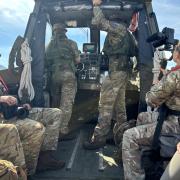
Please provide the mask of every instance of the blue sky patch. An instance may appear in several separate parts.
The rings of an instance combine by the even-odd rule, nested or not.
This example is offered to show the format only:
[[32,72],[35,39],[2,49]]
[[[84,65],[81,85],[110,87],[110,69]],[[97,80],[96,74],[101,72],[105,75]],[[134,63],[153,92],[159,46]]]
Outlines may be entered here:
[[[28,19],[29,15],[32,11],[33,10],[34,2],[33,0],[25,1],[27,0],[0,0],[0,19],[1,23],[0,28],[0,54],[1,52],[0,65],[7,66],[9,53],[13,44],[15,40],[18,35],[24,35],[24,33]],[[154,12],[156,13],[160,29],[161,29],[166,26],[171,27],[175,29],[175,38],[180,39],[180,1],[178,0],[154,0],[153,3]],[[87,33],[90,33],[85,29],[78,29],[74,30],[69,30],[68,35],[68,37],[78,42],[79,48],[81,51],[82,49],[82,43],[87,42]],[[106,33],[102,32],[102,42]],[[47,42],[50,37],[49,33],[48,35]]]

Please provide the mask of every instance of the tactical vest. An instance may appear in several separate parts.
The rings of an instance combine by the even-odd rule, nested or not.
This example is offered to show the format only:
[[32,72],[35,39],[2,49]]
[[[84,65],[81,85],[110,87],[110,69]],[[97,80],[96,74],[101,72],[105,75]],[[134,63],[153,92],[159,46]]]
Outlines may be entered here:
[[134,41],[132,35],[127,31],[125,35],[123,37],[115,34],[111,34],[109,33],[106,38],[104,45],[103,51],[109,56],[120,55],[132,57],[135,56],[136,52],[132,52],[132,49],[136,49],[135,48],[131,46],[135,46],[135,42],[132,41]]
[[60,69],[62,66],[62,70],[69,68],[70,69],[74,72],[75,72],[74,55],[74,51],[71,46],[71,42],[67,39],[59,40],[54,39],[53,41],[52,39],[50,50],[48,53],[48,56],[51,57],[52,60],[51,65],[52,71],[56,70],[59,66]]
[[105,54],[109,57],[109,72],[120,71],[131,71],[133,65],[131,61],[130,62],[130,57],[136,56],[137,54],[137,47],[136,42],[132,35],[129,31],[126,31],[126,34],[123,36],[119,34],[111,34],[109,33],[106,38],[104,45],[104,49],[103,50]]

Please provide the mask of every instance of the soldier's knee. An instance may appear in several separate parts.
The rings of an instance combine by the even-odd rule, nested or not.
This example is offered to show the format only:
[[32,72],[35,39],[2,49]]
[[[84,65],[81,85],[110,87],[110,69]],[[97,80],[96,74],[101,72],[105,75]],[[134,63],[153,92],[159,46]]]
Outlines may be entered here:
[[45,128],[43,124],[34,120],[28,119],[29,120],[25,121],[23,125],[24,131],[29,134],[29,133],[32,134],[36,132],[36,133],[40,133],[43,134],[45,130]]
[[61,121],[63,112],[62,111],[61,109],[55,108],[51,108],[49,112],[50,112],[51,116],[52,117],[48,119],[48,124],[53,124]]
[[142,112],[138,114],[138,118],[136,118],[140,121],[143,121],[144,118],[147,117],[149,112]]
[[124,132],[123,136],[122,147],[123,149],[127,149],[131,148],[131,145],[134,140],[134,135],[133,137],[134,132],[134,128],[130,129],[129,129]]
[[130,135],[129,134],[129,130],[126,130],[123,135],[123,142],[127,140],[128,138],[129,140]]
[[43,124],[39,122],[33,120],[33,124],[32,124],[34,128],[34,131],[38,131],[42,133],[46,132],[45,131],[45,128]]
[[45,129],[46,129],[44,125],[39,122],[34,122],[33,126],[32,130],[33,129],[30,133],[29,131],[29,134],[32,140],[33,138],[35,142],[39,142],[37,141],[41,142],[42,141],[44,137]]
[[48,108],[44,111],[47,113],[47,111],[50,115],[50,113],[54,115],[61,115],[62,114],[62,110],[58,108]]
[[3,124],[3,127],[8,129],[11,130],[17,129],[15,125],[13,124]]
[[136,126],[138,126],[146,123],[147,121],[148,118],[149,120],[149,114],[150,116],[149,112],[142,112],[138,114]]
[[18,135],[18,131],[15,125],[13,124],[5,124],[5,127],[3,128],[7,129],[8,134],[10,131],[11,135],[15,136]]
[[58,115],[61,115],[62,114],[62,110],[57,108],[53,108],[53,112]]

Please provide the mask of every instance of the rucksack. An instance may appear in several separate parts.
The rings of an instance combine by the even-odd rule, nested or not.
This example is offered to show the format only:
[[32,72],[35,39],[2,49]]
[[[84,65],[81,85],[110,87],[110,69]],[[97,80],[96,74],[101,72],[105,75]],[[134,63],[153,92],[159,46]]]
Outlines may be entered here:
[[[0,180],[27,180],[27,178],[24,171],[22,169],[21,169],[18,174],[17,170],[17,167],[12,164],[11,162],[4,160],[0,160]],[[23,171],[23,173],[21,172]]]

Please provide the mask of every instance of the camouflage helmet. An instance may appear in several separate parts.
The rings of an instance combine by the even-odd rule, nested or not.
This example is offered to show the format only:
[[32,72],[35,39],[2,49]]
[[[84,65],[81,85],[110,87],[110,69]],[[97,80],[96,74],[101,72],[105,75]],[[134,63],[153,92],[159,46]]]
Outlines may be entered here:
[[65,24],[61,23],[55,23],[53,26],[53,31],[58,30],[63,32],[67,32]]

